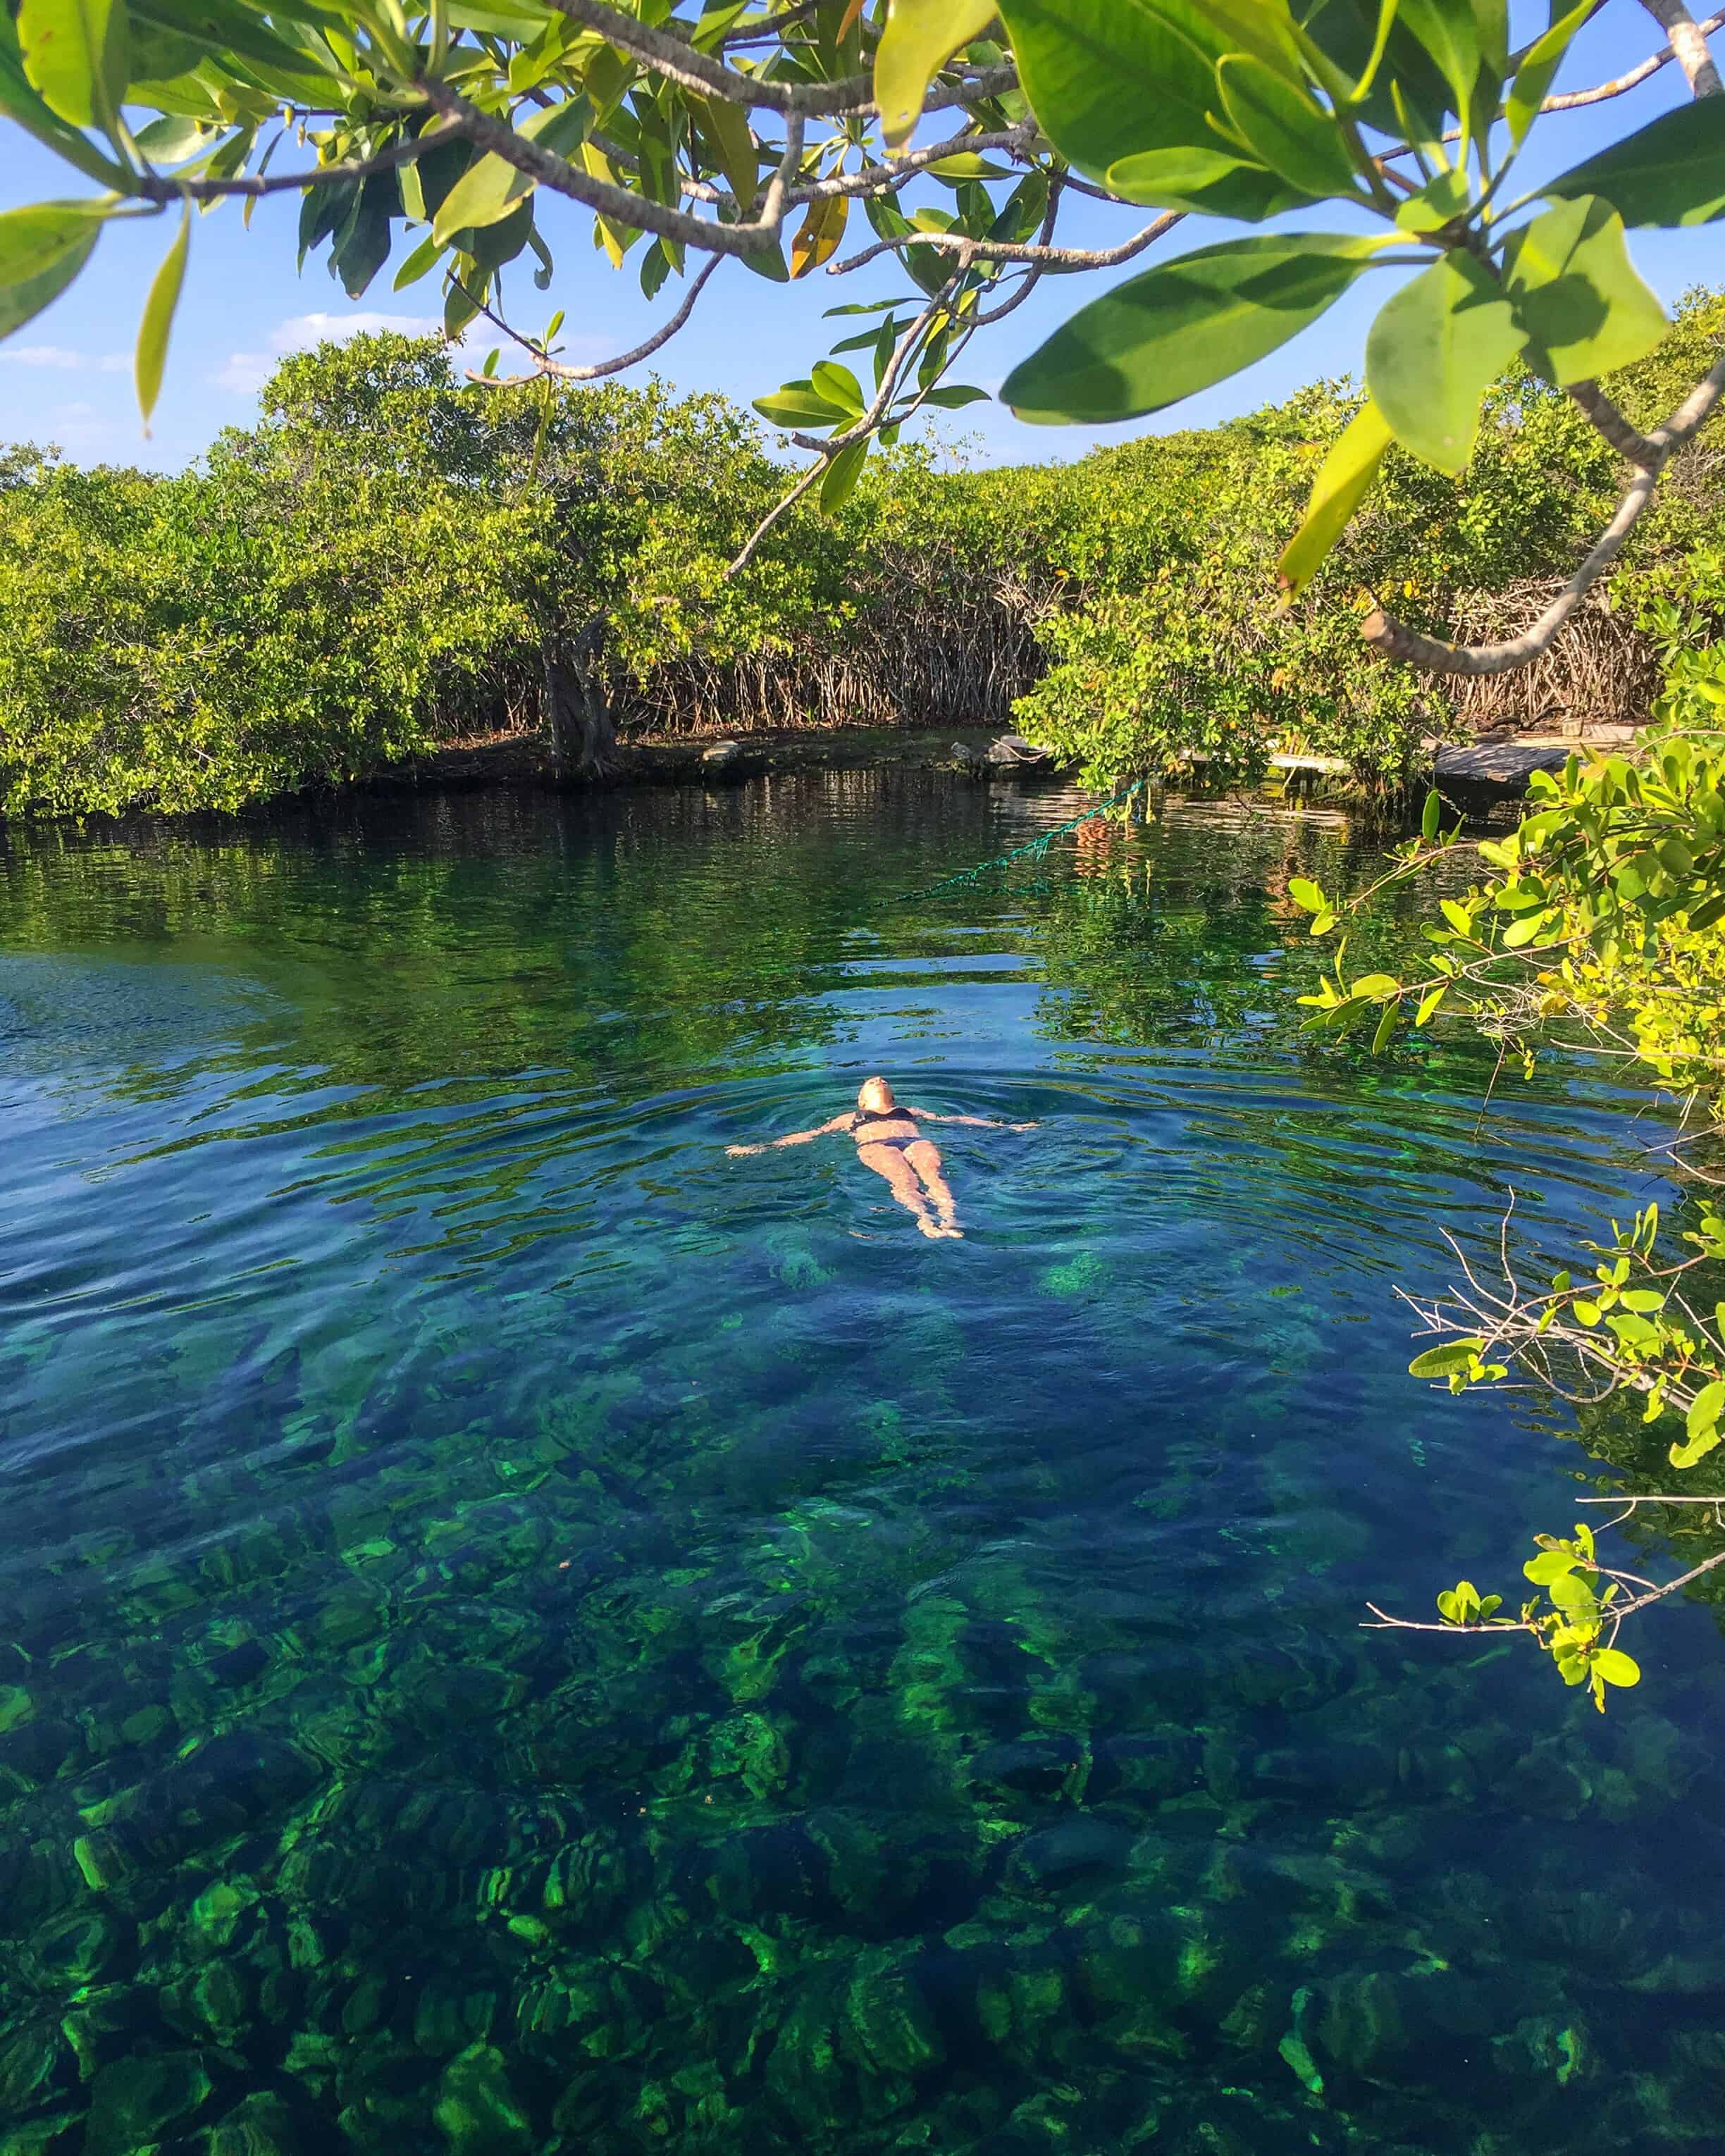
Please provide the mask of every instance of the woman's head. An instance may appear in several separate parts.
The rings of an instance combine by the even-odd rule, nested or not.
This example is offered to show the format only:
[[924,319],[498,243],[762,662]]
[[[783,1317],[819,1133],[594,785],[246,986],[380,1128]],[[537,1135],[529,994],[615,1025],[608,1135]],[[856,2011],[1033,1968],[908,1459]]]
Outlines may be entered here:
[[860,1111],[869,1113],[881,1114],[890,1112],[896,1105],[895,1097],[891,1086],[883,1076],[877,1075],[867,1079],[860,1089],[857,1105]]

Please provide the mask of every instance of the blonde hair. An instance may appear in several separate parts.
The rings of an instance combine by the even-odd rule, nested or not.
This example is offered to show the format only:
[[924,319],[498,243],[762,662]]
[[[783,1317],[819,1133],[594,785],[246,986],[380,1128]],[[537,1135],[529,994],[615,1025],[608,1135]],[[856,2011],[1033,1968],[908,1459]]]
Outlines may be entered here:
[[886,1112],[896,1104],[891,1087],[884,1076],[875,1075],[867,1079],[860,1089],[856,1101],[859,1110],[867,1112]]

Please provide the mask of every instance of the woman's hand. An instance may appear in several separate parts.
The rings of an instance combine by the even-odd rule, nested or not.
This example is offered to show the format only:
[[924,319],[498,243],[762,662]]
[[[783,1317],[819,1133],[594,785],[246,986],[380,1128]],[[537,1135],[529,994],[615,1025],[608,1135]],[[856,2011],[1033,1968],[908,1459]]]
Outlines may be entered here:
[[765,1147],[760,1145],[731,1145],[726,1148],[727,1156],[732,1158],[741,1158],[751,1156],[764,1151]]
[[1012,1124],[1009,1127],[1014,1131],[1022,1132],[1034,1130],[1040,1126],[1035,1121]]

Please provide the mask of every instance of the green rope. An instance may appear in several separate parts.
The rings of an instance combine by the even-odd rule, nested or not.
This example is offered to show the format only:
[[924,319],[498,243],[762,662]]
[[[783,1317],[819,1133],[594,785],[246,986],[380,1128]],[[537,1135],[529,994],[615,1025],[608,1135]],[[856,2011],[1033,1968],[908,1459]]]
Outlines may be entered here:
[[925,888],[906,894],[901,903],[924,899],[953,888],[973,886],[990,873],[1022,859],[1044,860],[1051,842],[1106,814],[1111,809],[1125,805],[1149,784],[1148,780],[1139,779],[1122,792],[1065,823],[1049,829],[1033,840],[976,865],[956,872]]

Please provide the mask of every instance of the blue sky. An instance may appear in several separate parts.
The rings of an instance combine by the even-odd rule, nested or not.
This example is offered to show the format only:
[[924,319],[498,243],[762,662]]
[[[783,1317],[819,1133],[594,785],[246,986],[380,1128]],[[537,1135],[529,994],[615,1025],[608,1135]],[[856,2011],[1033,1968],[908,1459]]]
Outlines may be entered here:
[[[295,274],[296,195],[260,203],[247,232],[233,203],[197,220],[187,285],[151,439],[143,438],[131,382],[130,350],[145,291],[172,230],[168,221],[138,220],[110,230],[87,272],[68,293],[0,348],[0,439],[55,441],[75,460],[177,468],[200,453],[223,425],[246,424],[254,413],[256,388],[282,352],[362,326],[427,327],[440,305],[434,276],[395,295],[388,267],[360,303],[350,302],[318,259]],[[729,263],[717,273],[690,326],[652,364],[680,388],[716,388],[744,401],[800,374],[855,322],[824,322],[821,311],[842,301],[882,297],[904,287],[886,262],[839,280],[819,273],[790,287],[773,286]],[[1034,460],[1077,454],[1096,440],[1208,423],[1260,406],[1315,377],[1358,370],[1367,324],[1390,289],[1389,273],[1367,280],[1297,341],[1234,379],[1156,418],[1106,433],[1024,427],[999,404],[978,404],[941,423],[978,461]],[[530,326],[562,306],[570,357],[593,360],[637,344],[678,300],[675,280],[652,307],[640,297],[633,254],[618,275],[591,248],[591,219],[572,204],[554,203],[540,213],[559,264],[552,293],[542,299],[521,276],[516,301]],[[1524,163],[1529,186],[1686,97],[1681,71],[1672,64],[1628,96],[1542,123]],[[1104,280],[1050,280],[1013,317],[973,346],[966,376],[989,389]],[[1619,75],[1661,44],[1659,30],[1634,0],[1615,0],[1578,39],[1558,88],[1576,88]],[[1717,230],[1634,235],[1632,249],[1644,276],[1666,302],[1725,270]],[[84,182],[0,120],[0,209],[84,191]],[[1128,236],[1147,214],[1082,203],[1061,226],[1065,243],[1106,245]],[[1154,259],[1227,236],[1229,227],[1193,221],[1111,281],[1130,277]],[[1515,8],[1522,33],[1544,27],[1545,8]],[[1344,219],[1329,211],[1305,219],[1334,229]]]

